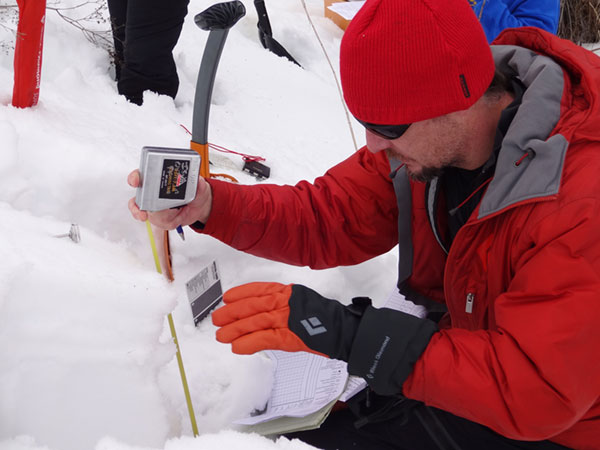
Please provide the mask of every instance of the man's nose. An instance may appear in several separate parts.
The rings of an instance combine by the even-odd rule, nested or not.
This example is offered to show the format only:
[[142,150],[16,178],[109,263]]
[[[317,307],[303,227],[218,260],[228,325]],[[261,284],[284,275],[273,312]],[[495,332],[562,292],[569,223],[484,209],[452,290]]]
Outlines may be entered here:
[[389,140],[383,138],[371,132],[370,130],[366,129],[366,143],[369,151],[373,153],[377,153],[384,150],[390,146]]

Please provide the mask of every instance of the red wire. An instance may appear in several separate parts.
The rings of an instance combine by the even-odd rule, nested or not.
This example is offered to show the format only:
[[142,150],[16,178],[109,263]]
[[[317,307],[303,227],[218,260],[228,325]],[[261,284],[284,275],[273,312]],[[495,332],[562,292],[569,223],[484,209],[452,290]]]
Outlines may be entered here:
[[519,160],[515,161],[514,165],[518,167],[529,155],[529,152],[528,152],[524,154]]
[[[234,151],[222,146],[215,144],[209,142],[208,144],[210,148],[225,153],[235,154],[241,156],[244,161],[265,161],[264,157],[251,155]],[[179,125],[189,134],[192,135],[192,133],[182,124]]]
[[228,149],[227,148],[216,144],[210,143],[209,142],[209,147],[221,152],[234,154],[242,156],[243,160],[246,161],[265,161],[265,158],[264,158],[260,156],[255,156],[247,154],[241,153]]

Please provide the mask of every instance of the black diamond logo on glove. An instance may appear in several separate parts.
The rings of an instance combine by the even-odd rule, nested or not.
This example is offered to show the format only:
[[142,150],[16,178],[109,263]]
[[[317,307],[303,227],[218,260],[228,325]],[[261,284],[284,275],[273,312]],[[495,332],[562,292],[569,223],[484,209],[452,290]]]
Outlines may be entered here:
[[327,329],[325,328],[317,317],[313,317],[299,321],[306,330],[310,336],[313,336],[327,332]]

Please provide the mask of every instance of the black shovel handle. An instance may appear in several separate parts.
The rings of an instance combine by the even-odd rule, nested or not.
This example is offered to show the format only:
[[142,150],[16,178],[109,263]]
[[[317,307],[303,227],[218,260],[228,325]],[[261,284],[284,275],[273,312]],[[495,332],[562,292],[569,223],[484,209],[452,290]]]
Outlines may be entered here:
[[206,31],[219,30],[223,30],[231,28],[240,19],[245,15],[246,10],[243,4],[239,0],[215,4],[195,16],[194,20],[197,26]]
[[195,94],[192,129],[192,141],[198,144],[204,145],[208,143],[207,139],[210,104],[214,82],[220,58],[229,30],[246,12],[244,5],[239,0],[228,2],[213,5],[195,16],[195,22],[201,29],[210,31],[199,70]]

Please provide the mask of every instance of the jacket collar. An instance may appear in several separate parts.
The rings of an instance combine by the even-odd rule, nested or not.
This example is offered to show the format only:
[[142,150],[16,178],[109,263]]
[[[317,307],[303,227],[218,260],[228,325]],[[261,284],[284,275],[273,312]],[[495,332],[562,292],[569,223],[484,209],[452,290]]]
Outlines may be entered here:
[[509,206],[527,200],[546,197],[558,193],[568,143],[565,137],[560,134],[551,134],[559,120],[564,84],[562,68],[550,58],[536,53],[526,48],[508,45],[491,45],[497,69],[510,76],[518,77],[525,86],[522,103],[505,135],[498,157],[495,175],[482,199],[477,216],[481,218],[491,215]]

